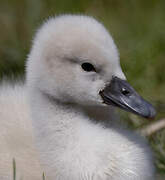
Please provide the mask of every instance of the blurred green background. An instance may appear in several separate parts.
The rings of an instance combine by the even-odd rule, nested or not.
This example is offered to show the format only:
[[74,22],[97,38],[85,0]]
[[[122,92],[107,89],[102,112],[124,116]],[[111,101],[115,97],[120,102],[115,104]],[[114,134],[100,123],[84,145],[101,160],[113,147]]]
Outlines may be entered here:
[[[90,15],[95,17],[103,23],[113,36],[120,52],[121,62],[122,67],[129,81],[136,89],[140,93],[154,104],[158,112],[155,121],[164,117],[165,117],[165,0],[85,0],[0,0],[0,79],[5,76],[16,77],[24,75],[24,64],[31,45],[31,41],[37,27],[48,17],[65,13],[74,13]],[[159,172],[165,174],[165,130],[162,130],[148,137],[154,151],[155,157],[155,163]],[[134,129],[143,127],[149,123],[148,121],[133,115],[120,111],[122,117],[127,121],[129,126]]]

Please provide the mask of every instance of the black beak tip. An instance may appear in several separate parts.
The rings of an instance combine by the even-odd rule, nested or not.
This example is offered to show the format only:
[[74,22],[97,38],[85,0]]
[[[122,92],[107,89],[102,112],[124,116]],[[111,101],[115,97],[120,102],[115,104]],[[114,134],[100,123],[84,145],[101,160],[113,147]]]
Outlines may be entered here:
[[148,115],[146,118],[150,119],[154,119],[156,115],[156,111],[154,107],[151,105]]

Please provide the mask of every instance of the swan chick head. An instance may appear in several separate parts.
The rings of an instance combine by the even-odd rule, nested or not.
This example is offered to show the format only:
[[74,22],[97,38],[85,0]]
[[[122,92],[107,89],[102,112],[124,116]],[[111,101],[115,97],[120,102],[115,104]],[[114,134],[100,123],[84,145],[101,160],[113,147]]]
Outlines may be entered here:
[[86,104],[91,105],[102,104],[102,99],[99,93],[111,80],[113,76],[125,79],[125,77],[120,66],[118,52],[115,44],[111,36],[104,27],[103,25],[91,17],[78,15],[62,15],[62,16],[51,18],[43,24],[36,34],[33,43],[32,49],[28,58],[27,67],[27,79],[29,87],[34,87],[51,96],[63,102],[71,103]]
[[115,106],[147,118],[152,118],[155,116],[156,112],[152,105],[146,101],[124,80],[125,78],[120,66],[118,52],[113,40],[111,36],[104,27],[103,25],[91,17],[76,15],[65,15],[50,19],[45,23],[44,23],[38,31],[34,39],[33,44],[27,63],[27,83],[30,91],[35,90],[52,98],[64,103],[74,103],[84,105],[101,105],[106,104]]

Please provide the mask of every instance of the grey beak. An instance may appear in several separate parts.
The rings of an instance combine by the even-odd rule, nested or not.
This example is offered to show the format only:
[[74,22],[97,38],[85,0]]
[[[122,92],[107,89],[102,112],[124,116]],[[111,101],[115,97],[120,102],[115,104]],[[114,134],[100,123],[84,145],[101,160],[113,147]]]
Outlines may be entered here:
[[154,108],[150,103],[145,100],[133,89],[128,82],[117,77],[113,77],[110,84],[107,86],[106,86],[104,90],[100,91],[100,94],[105,104],[116,106],[127,111],[141,116],[147,118],[154,118],[156,114],[156,112]]

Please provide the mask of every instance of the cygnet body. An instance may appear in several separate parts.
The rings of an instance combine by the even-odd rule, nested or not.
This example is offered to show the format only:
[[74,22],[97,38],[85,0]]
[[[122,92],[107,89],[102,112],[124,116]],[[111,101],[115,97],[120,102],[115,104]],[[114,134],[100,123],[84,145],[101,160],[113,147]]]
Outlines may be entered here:
[[[0,97],[0,107],[1,105],[0,116],[3,122],[0,128],[4,129],[1,133],[0,145],[5,148],[0,149],[0,156],[4,157],[0,164],[0,176],[4,174],[1,179],[8,180],[7,166],[11,169],[12,164],[6,165],[12,161],[12,155],[18,163],[18,174],[25,179],[31,179],[39,180],[44,170],[47,180],[150,180],[154,178],[154,169],[151,152],[144,139],[134,133],[124,129],[112,126],[111,122],[114,118],[111,106],[117,106],[145,117],[153,117],[155,113],[151,105],[142,99],[126,81],[119,62],[118,52],[113,40],[102,24],[90,17],[75,15],[66,15],[49,19],[39,30],[34,39],[31,51],[28,57],[26,69],[27,75],[26,84],[22,86],[16,84],[14,88],[7,85],[2,85],[2,94]],[[10,92],[5,97],[12,96],[10,102],[2,99],[7,92],[6,89]],[[4,168],[2,168],[4,162],[6,162]],[[5,142],[7,136],[9,141]],[[34,141],[32,134],[34,134]]]

